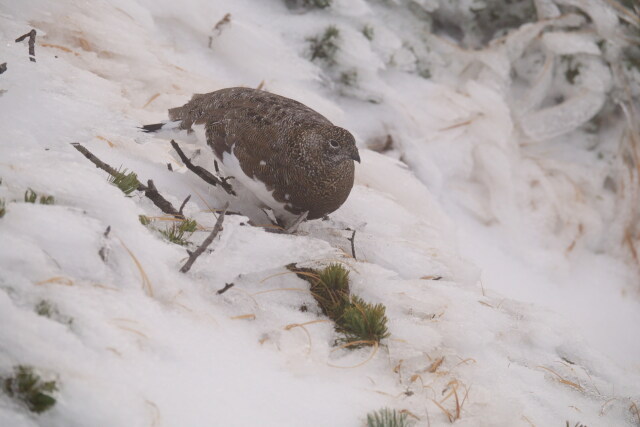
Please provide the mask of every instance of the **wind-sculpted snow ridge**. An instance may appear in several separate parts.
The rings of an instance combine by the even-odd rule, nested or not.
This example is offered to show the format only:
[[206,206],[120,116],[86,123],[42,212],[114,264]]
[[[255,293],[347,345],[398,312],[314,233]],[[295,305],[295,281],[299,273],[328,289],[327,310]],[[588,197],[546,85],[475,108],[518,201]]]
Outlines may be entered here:
[[[529,42],[542,43],[552,52],[597,55],[589,36],[540,35],[547,24],[523,24],[519,31],[481,51],[466,51],[447,39],[418,43],[425,33],[416,18],[431,2],[413,2],[411,9],[380,2],[334,0],[328,8],[312,8],[313,2],[188,1],[5,2],[0,11],[1,59],[8,67],[0,76],[0,197],[6,209],[0,220],[0,378],[7,378],[17,365],[30,366],[44,379],[56,378],[55,405],[38,416],[0,387],[0,426],[33,426],[364,425],[367,412],[393,407],[420,425],[510,426],[517,425],[638,425],[639,367],[618,365],[609,356],[634,355],[634,324],[615,323],[636,316],[617,300],[581,308],[611,318],[620,348],[592,347],[585,339],[584,317],[568,320],[584,302],[574,288],[563,298],[561,313],[503,296],[494,290],[499,282],[517,277],[516,269],[533,273],[521,282],[533,293],[550,291],[549,279],[533,267],[550,265],[559,275],[572,273],[571,254],[588,254],[589,247],[604,248],[601,233],[608,220],[615,228],[614,195],[602,195],[601,206],[592,204],[605,170],[569,129],[589,119],[607,91],[607,74],[587,59],[583,66],[586,89],[577,86],[565,103],[573,102],[571,117],[538,93],[558,86],[544,58],[523,88],[506,81]],[[168,108],[183,104],[191,95],[233,85],[258,87],[295,98],[357,134],[362,158],[350,199],[328,219],[303,223],[296,235],[269,233],[238,215],[227,215],[217,238],[184,275],[178,271],[188,257],[184,247],[170,242],[160,233],[171,220],[138,191],[128,198],[70,144],[78,141],[107,164],[136,172],[140,183],[152,179],[163,196],[177,208],[190,193],[183,212],[200,226],[189,238],[193,251],[217,223],[212,211],[223,207],[226,196],[186,170],[167,141],[141,134],[136,127],[164,119]],[[351,292],[368,302],[385,304],[390,336],[378,346],[355,349],[333,345],[338,336],[309,293],[309,285],[285,268],[291,263],[314,268],[340,262],[350,270]],[[626,279],[625,264],[598,258],[582,275],[587,285],[610,281],[617,286]],[[308,58],[309,38],[322,37],[329,24],[338,28],[335,64]],[[213,169],[212,153],[185,140],[180,144],[196,163]],[[30,62],[26,45],[12,41],[32,28],[37,29],[36,62]],[[543,138],[567,137],[554,141],[579,158],[558,150],[545,156]],[[580,17],[553,16],[554,3],[542,1],[559,28]],[[491,258],[490,263],[477,266],[461,254]],[[28,188],[48,203],[25,203]],[[529,137],[537,140],[538,147],[521,147]],[[606,266],[600,275],[588,276],[599,265]],[[606,17],[594,24],[607,31]]]

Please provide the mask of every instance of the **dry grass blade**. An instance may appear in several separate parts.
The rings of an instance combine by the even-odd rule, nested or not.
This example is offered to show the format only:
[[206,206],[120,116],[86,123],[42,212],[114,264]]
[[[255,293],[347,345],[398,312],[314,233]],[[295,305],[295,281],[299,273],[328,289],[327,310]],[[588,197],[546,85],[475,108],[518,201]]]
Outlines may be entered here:
[[465,364],[465,365],[471,363],[477,363],[477,361],[475,359],[471,358],[466,358],[468,359],[463,359],[457,364],[453,367],[456,367],[460,365]]
[[450,423],[452,423],[454,420],[453,416],[450,412],[434,399],[430,399],[447,417]]
[[543,366],[537,366],[537,368],[543,369],[551,373],[557,377],[557,381],[563,384],[568,385],[582,392],[584,392],[584,391],[583,387],[578,384],[575,383],[565,379],[560,375],[551,369]]
[[320,279],[319,275],[311,273],[306,272],[294,271],[288,271],[286,272],[282,272],[271,275],[261,280],[259,283],[262,283],[272,278],[284,275],[293,274],[299,274],[315,279],[320,280]]
[[378,351],[379,347],[379,343],[375,341],[371,342],[372,341],[363,341],[359,342],[345,343],[337,348],[332,350],[332,352],[342,348],[345,348],[354,345],[358,345],[367,344],[373,346],[373,350],[368,358],[362,362],[357,364],[353,366],[344,366],[334,365],[330,363],[327,363],[328,366],[336,368],[345,369],[353,369],[362,366],[367,363],[374,358]]
[[107,142],[107,143],[111,149],[112,148],[115,147],[116,144],[106,138],[99,135],[95,137],[98,139]]
[[457,391],[457,385],[454,385],[453,390],[455,398],[456,408],[455,420],[460,419],[461,407]]
[[406,414],[412,417],[417,420],[420,420],[420,417],[419,417],[413,413],[406,409],[403,409],[398,412],[401,414]]
[[616,398],[611,398],[609,399],[603,403],[603,404],[600,411],[600,416],[602,416],[605,414],[607,405],[612,402],[618,399]]
[[247,314],[235,316],[230,317],[230,319],[235,320],[240,320],[245,319],[254,320],[256,319],[256,315],[251,313],[249,314]]
[[318,319],[316,320],[310,321],[302,323],[290,324],[288,325],[283,329],[288,330],[295,327],[301,326],[312,325],[310,324],[325,323],[330,322],[330,320],[326,319]]
[[312,340],[311,335],[304,325],[300,324],[291,324],[286,326],[282,329],[289,331],[292,329],[296,328],[300,328],[303,330],[307,337],[308,341],[308,345],[307,354],[310,354],[312,350]]
[[142,281],[143,289],[148,296],[153,297],[153,288],[148,276],[145,271],[137,257],[133,253],[126,245],[122,240],[118,238],[121,244],[130,256],[134,262],[140,273]]
[[640,423],[640,412],[636,403],[632,401],[631,406],[630,404],[629,410],[636,415],[639,425]]
[[309,292],[309,290],[308,289],[296,288],[277,288],[273,289],[261,291],[251,294],[252,296],[256,296],[262,294],[281,291],[294,291],[305,292]]
[[152,414],[151,426],[154,427],[161,425],[160,421],[161,417],[159,407],[153,402],[145,399],[145,403],[151,408]]
[[62,284],[63,285],[69,286],[73,286],[74,284],[73,280],[69,278],[62,276],[57,276],[44,280],[34,283],[37,285],[42,285],[50,283]]
[[463,406],[466,401],[472,386],[471,384],[468,388],[463,384],[463,385],[465,388],[465,394],[462,401],[460,405],[460,409],[462,409]]
[[42,47],[47,47],[56,49],[61,50],[68,53],[72,53],[76,56],[80,56],[80,54],[67,47],[55,44],[45,43],[40,43],[38,44]]
[[118,325],[117,326],[117,327],[123,330],[130,332],[139,336],[143,338],[148,339],[148,336],[141,332],[137,330],[126,326]]
[[437,130],[441,132],[451,130],[456,128],[465,126],[470,124],[476,119],[474,118],[466,121],[454,124],[444,128],[439,129]]
[[444,357],[440,357],[431,363],[431,365],[422,372],[425,372],[434,373],[440,366],[443,362],[444,361]]
[[145,108],[149,105],[156,99],[160,96],[160,93],[157,93],[155,94],[149,98],[149,100],[144,104],[142,108],[144,109]]

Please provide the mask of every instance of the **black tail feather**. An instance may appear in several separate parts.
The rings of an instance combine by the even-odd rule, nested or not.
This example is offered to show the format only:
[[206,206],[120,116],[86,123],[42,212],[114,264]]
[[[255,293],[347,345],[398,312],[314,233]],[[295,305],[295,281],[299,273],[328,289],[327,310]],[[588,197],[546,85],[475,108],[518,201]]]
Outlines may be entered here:
[[163,127],[164,123],[155,123],[157,124],[153,124],[143,125],[140,129],[144,132],[151,133],[159,131],[162,127]]

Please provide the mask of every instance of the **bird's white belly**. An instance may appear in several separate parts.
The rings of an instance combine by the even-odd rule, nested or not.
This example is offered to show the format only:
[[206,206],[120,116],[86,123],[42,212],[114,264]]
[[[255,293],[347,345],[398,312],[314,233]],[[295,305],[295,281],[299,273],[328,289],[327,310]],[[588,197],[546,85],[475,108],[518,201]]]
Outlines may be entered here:
[[[236,182],[238,182],[248,190],[261,202],[273,210],[275,215],[280,218],[283,217],[294,217],[296,216],[285,209],[286,204],[276,201],[273,196],[274,191],[268,190],[265,184],[257,178],[246,175],[241,167],[238,159],[233,153],[233,148],[231,153],[224,152],[221,160],[227,174],[234,177]],[[233,186],[235,181],[230,181]]]
[[[252,216],[251,213],[265,206],[272,210],[276,217],[287,222],[298,217],[285,209],[286,203],[282,203],[275,200],[273,196],[274,190],[269,191],[263,182],[254,177],[250,177],[242,170],[239,160],[233,153],[233,146],[231,152],[223,152],[223,158],[216,157],[222,164],[223,171],[226,176],[231,176],[234,178],[229,181],[237,194],[237,201],[240,206],[240,211]],[[206,133],[204,125],[193,125],[192,127],[198,141],[202,144],[207,145]]]

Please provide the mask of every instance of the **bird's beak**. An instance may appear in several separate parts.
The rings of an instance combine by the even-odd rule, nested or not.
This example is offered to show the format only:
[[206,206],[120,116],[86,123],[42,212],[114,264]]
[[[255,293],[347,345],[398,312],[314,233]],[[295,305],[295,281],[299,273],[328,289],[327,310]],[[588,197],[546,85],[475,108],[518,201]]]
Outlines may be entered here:
[[351,159],[358,162],[359,163],[361,163],[361,161],[358,150],[355,146],[354,148],[354,150],[351,154]]

